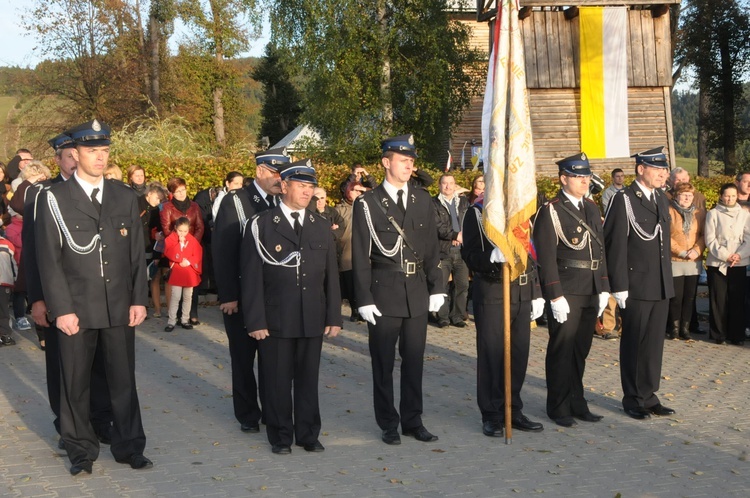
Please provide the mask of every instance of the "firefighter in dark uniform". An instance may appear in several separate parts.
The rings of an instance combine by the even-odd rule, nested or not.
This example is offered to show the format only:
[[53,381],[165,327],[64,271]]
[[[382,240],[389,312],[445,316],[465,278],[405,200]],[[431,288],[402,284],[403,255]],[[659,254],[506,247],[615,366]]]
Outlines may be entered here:
[[55,321],[58,332],[62,384],[61,433],[71,463],[70,474],[91,473],[92,463],[99,455],[99,443],[89,419],[91,371],[97,344],[101,345],[112,403],[113,421],[110,449],[117,462],[129,464],[134,470],[154,466],[143,454],[146,440],[142,424],[135,379],[135,328],[145,319],[148,296],[143,234],[140,225],[137,197],[127,185],[103,180],[103,172],[108,162],[110,138],[109,128],[95,119],[65,132],[77,143],[73,153],[79,165],[70,181],[55,184],[42,192],[38,199],[35,229],[37,260],[44,298],[50,319]]
[[279,148],[256,153],[256,177],[249,186],[229,192],[222,200],[215,221],[212,237],[212,247],[214,270],[218,291],[218,298],[223,316],[225,330],[228,338],[232,373],[232,387],[234,414],[243,432],[258,432],[262,414],[258,398],[262,401],[264,396],[263,387],[258,384],[253,370],[259,342],[248,336],[241,310],[241,294],[239,261],[243,234],[246,222],[256,214],[275,207],[277,203],[276,196],[281,193],[281,181],[279,175],[279,168],[291,162],[284,148]]
[[342,326],[340,293],[335,243],[328,220],[307,208],[317,184],[316,173],[308,159],[292,163],[281,171],[282,187],[281,203],[276,207],[259,214],[248,223],[242,243],[241,260],[243,314],[248,333],[258,344],[262,381],[265,385],[264,412],[268,438],[275,454],[290,454],[292,440],[309,452],[321,452],[325,449],[318,439],[321,427],[321,421],[318,397],[318,379],[323,337],[336,337]]
[[[60,171],[58,175],[51,180],[31,185],[26,193],[23,228],[24,266],[26,274],[28,301],[32,304],[32,316],[37,327],[42,327],[45,340],[45,356],[47,389],[50,406],[55,416],[53,424],[60,435],[60,371],[58,337],[58,330],[47,320],[47,310],[36,260],[36,246],[34,232],[37,195],[47,186],[66,181],[71,178],[77,166],[72,150],[76,143],[67,135],[61,134],[48,141],[55,151],[55,159]],[[98,439],[102,444],[110,444],[112,419],[111,404],[106,378],[104,358],[98,344],[92,368],[90,407],[91,421]],[[61,438],[58,443],[59,449],[64,449],[64,443]]]
[[[385,170],[385,180],[379,186],[363,195],[354,203],[352,245],[354,288],[360,316],[368,323],[370,352],[373,372],[375,417],[382,432],[381,438],[387,444],[400,444],[399,422],[403,433],[425,443],[439,439],[424,427],[421,416],[423,411],[422,390],[423,358],[425,348],[428,312],[438,312],[445,299],[439,260],[439,246],[433,204],[428,192],[409,184],[417,155],[412,135],[404,135],[385,140],[382,144],[382,164]],[[397,341],[401,358],[401,391],[400,410],[396,410],[394,403],[393,374]]]
[[[489,437],[501,437],[504,431],[505,411],[503,288],[501,263],[505,261],[504,255],[489,239],[484,232],[482,221],[483,198],[481,196],[467,212],[464,218],[462,256],[473,275],[473,302],[476,327],[477,359],[477,401],[482,416],[483,434]],[[534,261],[529,256],[527,270],[510,284],[511,303],[510,307],[511,323],[511,424],[514,429],[529,432],[539,432],[543,430],[543,424],[531,420],[522,413],[523,404],[520,394],[526,376],[530,347],[530,322],[543,315],[544,305]]]
[[659,388],[669,300],[674,296],[673,281],[671,269],[670,220],[668,201],[661,189],[668,175],[669,163],[661,147],[634,155],[636,163],[636,180],[613,197],[604,222],[604,231],[608,273],[611,290],[622,312],[623,329],[620,347],[620,364],[624,412],[634,419],[648,419],[652,414],[662,416],[676,413],[670,408],[663,406],[655,393]]
[[609,285],[607,277],[601,216],[597,205],[587,196],[592,176],[588,160],[583,152],[559,161],[559,178],[562,186],[556,197],[540,209],[535,221],[533,236],[538,258],[540,279],[544,298],[551,303],[552,319],[548,321],[549,339],[546,356],[547,414],[559,426],[570,427],[577,425],[575,419],[597,423],[602,417],[591,412],[584,397],[583,380],[586,359],[591,348],[596,321],[609,300]]

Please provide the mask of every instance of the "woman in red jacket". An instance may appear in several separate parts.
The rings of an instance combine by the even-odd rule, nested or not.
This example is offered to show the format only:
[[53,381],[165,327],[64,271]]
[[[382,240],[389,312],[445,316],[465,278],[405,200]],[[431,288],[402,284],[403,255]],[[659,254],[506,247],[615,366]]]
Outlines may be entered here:
[[[171,196],[170,200],[162,204],[162,209],[160,213],[160,221],[163,234],[166,238],[173,232],[175,223],[180,217],[187,217],[190,224],[190,229],[189,233],[197,239],[200,244],[204,231],[204,224],[199,205],[187,197],[187,189],[185,180],[178,177],[174,177],[167,181],[167,188]],[[192,303],[193,315],[189,322],[193,325],[199,324],[197,313],[198,294],[196,293]],[[166,303],[171,303],[171,287],[167,281],[165,288]],[[166,260],[161,267],[166,264]]]
[[189,320],[193,290],[200,282],[200,276],[202,272],[202,248],[198,240],[189,233],[191,223],[187,217],[181,217],[175,222],[173,232],[165,239],[164,257],[170,261],[170,272],[168,282],[172,289],[169,304],[169,313],[168,324],[165,328],[166,333],[173,331],[177,322],[177,312],[181,300],[182,302],[182,310],[180,324],[183,329],[192,329],[193,327]]

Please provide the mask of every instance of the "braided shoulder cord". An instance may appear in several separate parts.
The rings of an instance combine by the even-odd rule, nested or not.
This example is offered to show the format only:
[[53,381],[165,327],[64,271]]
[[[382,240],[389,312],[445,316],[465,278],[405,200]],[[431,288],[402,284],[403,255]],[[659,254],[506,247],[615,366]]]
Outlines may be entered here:
[[362,203],[367,225],[370,233],[371,238],[375,243],[381,253],[385,256],[391,258],[401,251],[403,243],[402,237],[398,235],[396,242],[391,250],[386,250],[376,233],[372,221],[368,203],[363,198]]
[[104,276],[102,260],[102,250],[100,242],[101,238],[100,234],[95,234],[89,244],[85,246],[78,245],[74,240],[65,222],[56,199],[53,193],[48,191],[47,196],[48,207],[52,213],[57,226],[58,230],[62,235],[61,240],[62,247],[62,236],[72,251],[81,255],[85,255],[91,253],[99,244],[100,273],[102,277]]
[[624,196],[625,205],[627,217],[629,222],[629,226],[632,226],[636,234],[644,241],[650,241],[654,239],[658,236],[661,237],[661,225],[657,222],[654,232],[650,234],[645,231],[638,223],[635,218],[630,201],[628,196]]
[[[251,227],[251,232],[254,238],[257,251],[264,263],[276,266],[282,266],[292,268],[298,268],[300,265],[301,256],[299,251],[293,251],[282,260],[278,261],[269,253],[260,241],[258,223],[258,219],[257,217],[252,220]],[[295,264],[290,264],[288,263],[294,259],[296,259]]]
[[553,205],[551,203],[549,206],[551,220],[555,230],[558,241],[562,241],[564,245],[576,251],[583,250],[590,241],[590,235],[587,229],[581,239],[580,243],[576,244],[571,243],[566,237],[560,224],[559,217]]
[[245,214],[244,209],[240,200],[238,196],[234,194],[233,200],[237,214],[240,225],[240,229],[243,236],[245,231],[246,225],[248,220]]

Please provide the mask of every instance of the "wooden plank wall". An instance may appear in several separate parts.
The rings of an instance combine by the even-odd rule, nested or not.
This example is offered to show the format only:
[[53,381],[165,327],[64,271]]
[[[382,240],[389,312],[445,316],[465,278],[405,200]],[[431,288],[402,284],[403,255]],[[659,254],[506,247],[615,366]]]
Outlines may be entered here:
[[[522,24],[526,62],[527,86],[530,90],[530,102],[538,173],[554,176],[558,170],[555,161],[580,151],[579,48],[578,18],[566,21],[562,11],[534,11]],[[629,71],[628,75],[630,143],[631,154],[661,145],[672,146],[668,131],[669,93],[663,89],[671,86],[672,55],[669,14],[653,19],[650,10],[629,10],[630,43],[628,47]],[[459,167],[462,146],[473,139],[481,144],[481,115],[483,95],[474,99],[462,122],[453,132],[450,142],[445,144],[447,150],[450,143],[454,167]],[[591,161],[597,173],[608,172],[615,167],[631,168],[632,164],[628,159]],[[489,40],[489,24],[477,23],[473,29],[480,29]],[[467,145],[466,167],[470,167],[469,146]],[[472,39],[478,45],[479,36]]]

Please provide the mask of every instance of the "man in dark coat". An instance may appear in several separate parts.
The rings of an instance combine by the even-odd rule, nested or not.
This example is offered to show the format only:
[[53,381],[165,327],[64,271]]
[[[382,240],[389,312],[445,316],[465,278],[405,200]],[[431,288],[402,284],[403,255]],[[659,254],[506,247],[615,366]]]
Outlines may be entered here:
[[[399,422],[403,433],[424,442],[438,440],[422,425],[422,379],[428,312],[438,312],[444,301],[434,210],[430,196],[426,191],[410,184],[416,153],[412,135],[405,135],[385,140],[382,145],[385,179],[382,184],[358,198],[354,203],[352,243],[353,275],[359,314],[369,325],[369,346],[372,362],[376,421],[382,430],[382,440],[387,444],[400,444]],[[394,405],[393,374],[397,341],[402,361],[401,365],[400,416]]]
[[213,262],[219,301],[229,345],[232,373],[232,387],[234,414],[243,432],[257,433],[262,415],[261,406],[258,401],[259,393],[261,402],[264,397],[263,386],[258,386],[253,368],[258,347],[258,341],[248,336],[241,310],[240,270],[239,266],[242,238],[247,222],[256,214],[275,207],[277,195],[281,193],[281,181],[279,175],[279,168],[289,163],[290,159],[286,154],[286,149],[271,149],[256,154],[256,178],[246,187],[231,191],[223,198],[215,220],[212,241]]
[[[473,307],[476,322],[477,336],[477,402],[482,415],[483,434],[489,437],[502,437],[504,430],[505,416],[504,335],[502,262],[506,261],[499,248],[495,247],[483,231],[481,218],[484,200],[477,200],[468,211],[464,219],[462,255],[474,277]],[[543,314],[544,304],[533,259],[529,256],[527,271],[510,283],[511,302],[510,307],[511,325],[511,424],[514,429],[529,432],[539,432],[543,430],[543,424],[529,420],[522,411],[524,405],[520,394],[526,376],[530,347],[530,322]]]
[[116,461],[141,469],[152,467],[152,462],[143,455],[146,440],[142,424],[135,379],[135,327],[145,319],[148,296],[145,255],[137,199],[132,189],[121,183],[104,181],[103,174],[109,155],[109,128],[93,119],[66,132],[77,144],[73,154],[79,164],[71,180],[53,185],[39,196],[35,229],[38,266],[49,317],[54,320],[58,329],[62,385],[61,432],[71,464],[70,474],[91,473],[93,462],[99,455],[99,443],[89,420],[90,377],[96,347],[99,342],[104,353],[107,380],[111,395],[114,424],[110,449]]
[[604,224],[604,229],[608,274],[612,292],[622,312],[623,328],[620,351],[620,365],[622,386],[624,395],[622,402],[626,414],[636,419],[646,419],[652,415],[670,415],[675,411],[662,405],[655,393],[659,387],[669,300],[674,296],[671,262],[669,205],[666,196],[661,190],[667,177],[669,164],[660,147],[636,155],[636,180],[613,197]]
[[549,322],[549,339],[546,357],[547,415],[560,426],[569,427],[576,425],[575,419],[591,422],[598,422],[603,417],[591,413],[584,397],[583,380],[586,359],[590,351],[596,322],[609,299],[609,284],[607,278],[601,217],[597,205],[587,196],[592,175],[588,160],[583,152],[559,161],[559,178],[562,186],[556,197],[540,209],[536,217],[533,234],[540,269],[539,273],[544,297],[550,302],[553,317]]
[[[55,160],[61,172],[51,180],[32,185],[27,193],[24,209],[24,219],[22,236],[24,249],[23,256],[26,275],[28,300],[32,305],[32,317],[37,327],[42,327],[45,340],[45,358],[48,399],[55,418],[53,422],[57,432],[61,435],[60,422],[60,402],[61,388],[58,331],[47,319],[47,308],[43,293],[36,257],[35,220],[38,194],[45,187],[66,181],[71,178],[77,167],[77,162],[73,156],[75,142],[65,134],[61,134],[48,141],[55,151]],[[111,442],[111,432],[112,418],[111,403],[106,378],[104,359],[100,344],[97,344],[91,375],[90,418],[99,442],[106,444]],[[57,446],[64,450],[64,443],[61,438]]]
[[248,333],[258,344],[262,373],[261,382],[266,383],[264,407],[268,438],[274,454],[290,454],[292,440],[309,452],[321,452],[325,449],[318,439],[321,425],[318,397],[318,378],[323,337],[336,337],[342,325],[341,302],[335,244],[328,220],[308,209],[317,180],[309,159],[295,162],[281,172],[282,192],[280,205],[262,213],[252,220],[243,238],[241,259],[243,312]]

